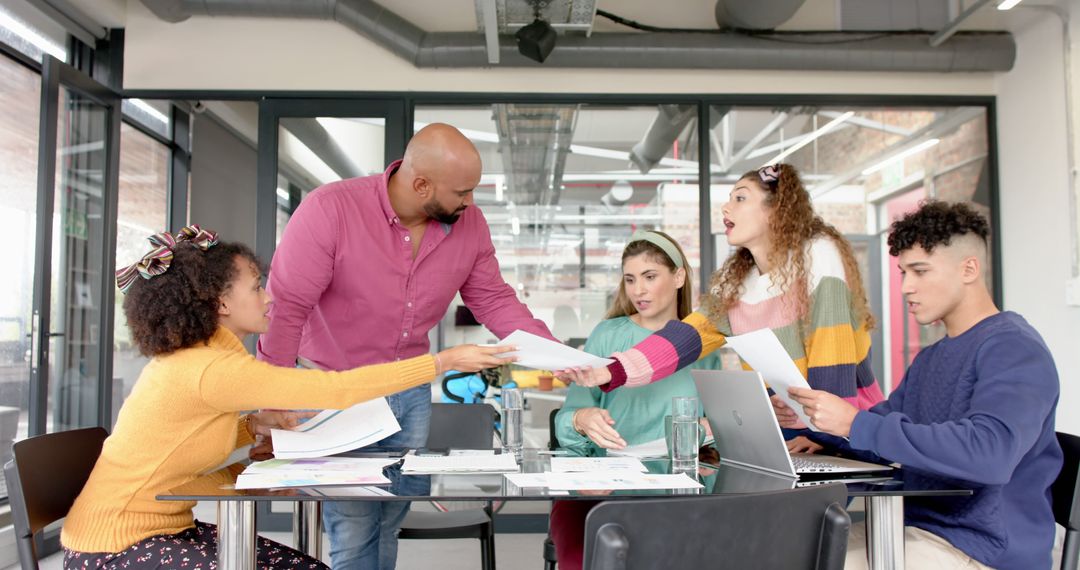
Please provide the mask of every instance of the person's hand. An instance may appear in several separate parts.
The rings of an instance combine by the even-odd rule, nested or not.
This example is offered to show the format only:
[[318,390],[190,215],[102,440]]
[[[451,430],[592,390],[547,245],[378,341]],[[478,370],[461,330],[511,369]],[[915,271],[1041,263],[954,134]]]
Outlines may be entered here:
[[787,448],[790,453],[806,453],[813,454],[823,449],[823,447],[804,436],[797,436],[786,442]]
[[795,411],[789,406],[778,396],[774,394],[770,397],[774,413],[776,416],[779,424],[782,428],[793,429],[806,429],[807,427],[798,417]]
[[465,344],[441,351],[437,356],[437,361],[443,366],[439,373],[449,370],[454,370],[462,372],[476,372],[480,370],[497,367],[514,362],[516,357],[501,358],[496,355],[516,351],[518,347],[509,345],[491,346],[481,346],[473,344]]
[[615,422],[607,410],[596,407],[577,409],[572,416],[572,422],[574,429],[582,433],[602,449],[622,449],[626,447],[626,442],[613,427]]
[[568,384],[572,382],[584,387],[596,387],[607,383],[611,381],[611,375],[609,370],[605,367],[576,367],[567,369],[555,371],[556,377]]
[[791,387],[788,394],[802,405],[804,412],[818,429],[829,434],[844,437],[849,437],[851,426],[858,412],[857,408],[841,398],[828,392],[803,388]]
[[271,429],[293,429],[304,420],[317,415],[317,411],[265,410],[250,415],[249,424],[255,436],[255,442],[249,450],[248,455],[251,460],[258,461],[273,459],[273,444],[271,434]]

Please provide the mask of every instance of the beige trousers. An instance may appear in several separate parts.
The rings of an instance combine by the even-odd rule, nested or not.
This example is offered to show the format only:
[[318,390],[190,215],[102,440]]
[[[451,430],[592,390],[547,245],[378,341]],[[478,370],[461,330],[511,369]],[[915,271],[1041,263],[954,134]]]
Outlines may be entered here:
[[[919,528],[909,526],[905,528],[905,566],[910,569],[925,570],[989,570],[988,566],[983,565],[952,545],[943,538]],[[848,544],[848,548],[844,570],[864,570],[868,569],[866,545],[866,525],[861,523],[852,526]]]

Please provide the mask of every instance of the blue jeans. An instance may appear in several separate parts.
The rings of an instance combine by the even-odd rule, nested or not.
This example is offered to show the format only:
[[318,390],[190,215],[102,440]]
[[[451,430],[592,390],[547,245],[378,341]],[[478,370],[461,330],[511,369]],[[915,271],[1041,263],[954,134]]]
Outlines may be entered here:
[[[366,570],[391,570],[395,567],[398,543],[397,532],[411,505],[407,502],[340,501],[323,503],[323,524],[330,541],[331,567],[337,570],[361,569]],[[399,448],[420,448],[426,444],[429,432],[431,411],[431,390],[427,384],[386,397],[390,406],[401,427],[401,431],[364,449]],[[425,495],[429,493],[430,478],[403,476],[396,469],[390,475],[394,492],[399,495]]]

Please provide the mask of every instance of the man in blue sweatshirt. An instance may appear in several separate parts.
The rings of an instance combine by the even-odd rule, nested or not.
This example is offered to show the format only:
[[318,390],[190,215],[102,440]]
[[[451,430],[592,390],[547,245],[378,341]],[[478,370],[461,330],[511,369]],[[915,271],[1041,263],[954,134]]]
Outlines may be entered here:
[[[1062,466],[1062,454],[1053,432],[1060,385],[1053,358],[1039,334],[1019,314],[998,311],[986,286],[988,222],[967,205],[931,201],[894,223],[888,240],[891,255],[898,256],[907,307],[921,325],[943,321],[948,336],[918,352],[899,387],[885,401],[865,412],[826,392],[792,388],[791,393],[820,430],[849,439],[851,446],[903,465],[903,477],[908,488],[944,486],[971,488],[972,496],[909,498],[905,501],[905,557],[908,568],[947,568],[1050,569],[1055,530],[1049,491]],[[863,527],[852,530],[847,568],[866,568]],[[793,411],[778,409],[782,425],[791,421]]]

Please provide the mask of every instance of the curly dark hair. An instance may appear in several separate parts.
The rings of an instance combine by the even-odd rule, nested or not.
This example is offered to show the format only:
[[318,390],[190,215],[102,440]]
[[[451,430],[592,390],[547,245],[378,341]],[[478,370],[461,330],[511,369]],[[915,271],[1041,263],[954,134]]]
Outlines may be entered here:
[[167,272],[148,279],[138,278],[127,292],[123,302],[123,308],[133,340],[143,355],[150,357],[166,354],[208,341],[218,328],[220,300],[237,277],[236,258],[240,258],[252,263],[262,271],[262,266],[252,251],[244,244],[233,242],[222,242],[203,251],[188,242],[180,241],[173,249],[174,256]]
[[953,203],[935,200],[928,200],[920,203],[919,209],[904,216],[892,224],[887,241],[891,257],[918,245],[929,254],[940,245],[948,246],[953,238],[973,234],[979,237],[984,244],[988,244],[989,224],[986,218],[967,204],[958,202]]
[[[764,183],[756,170],[746,172],[739,180],[750,180],[766,193],[766,202],[771,211],[769,218],[769,234],[772,247],[768,260],[774,269],[771,275],[774,284],[780,291],[790,291],[793,295],[801,326],[806,326],[811,310],[811,299],[806,244],[820,236],[830,239],[839,251],[845,271],[845,280],[850,290],[855,321],[869,330],[875,326],[856,258],[850,244],[835,227],[827,223],[814,212],[809,195],[796,168],[787,163],[778,165],[778,179],[771,183]],[[702,297],[702,306],[708,316],[714,320],[726,318],[729,310],[744,292],[743,285],[755,262],[749,248],[739,247],[712,276],[708,295]]]

